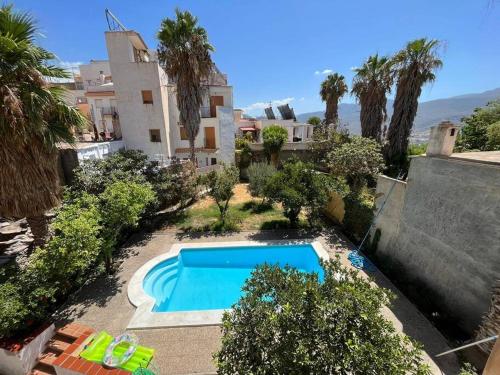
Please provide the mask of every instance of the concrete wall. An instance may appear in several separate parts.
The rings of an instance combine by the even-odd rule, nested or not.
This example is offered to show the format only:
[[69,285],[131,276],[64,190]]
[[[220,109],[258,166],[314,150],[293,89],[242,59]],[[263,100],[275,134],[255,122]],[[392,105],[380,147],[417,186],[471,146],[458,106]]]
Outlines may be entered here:
[[54,336],[55,328],[53,324],[52,324],[26,345],[18,352],[13,352],[0,348],[0,374],[11,375],[24,375],[30,372],[37,362],[39,356],[45,348],[48,341]]
[[[418,157],[412,160],[406,187],[402,183],[397,184],[375,226],[382,231],[376,257],[398,265],[397,273],[411,280],[413,288],[421,288],[421,293],[427,293],[433,304],[455,320],[456,324],[470,334],[477,328],[483,315],[488,311],[492,290],[496,280],[500,279],[500,166],[435,157]],[[392,181],[380,177],[377,194],[387,194]],[[379,207],[384,197],[379,197],[377,203]]]

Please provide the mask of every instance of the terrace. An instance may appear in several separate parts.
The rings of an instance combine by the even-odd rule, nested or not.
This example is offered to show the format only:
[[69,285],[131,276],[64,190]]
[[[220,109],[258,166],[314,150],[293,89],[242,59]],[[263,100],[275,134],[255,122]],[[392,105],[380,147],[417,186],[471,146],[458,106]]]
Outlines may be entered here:
[[[134,273],[149,260],[166,253],[171,246],[180,243],[189,245],[205,243],[243,241],[255,241],[265,244],[271,244],[277,240],[293,243],[318,241],[331,257],[340,256],[342,265],[347,268],[353,268],[346,255],[354,247],[335,227],[317,233],[305,230],[251,230],[254,224],[243,222],[243,227],[248,229],[235,233],[223,233],[186,231],[182,223],[166,226],[148,235],[139,234],[134,237],[120,250],[119,257],[120,265],[115,275],[102,277],[83,287],[80,292],[74,295],[56,316],[60,324],[74,322],[91,327],[97,331],[104,330],[115,336],[126,330],[137,309],[129,302],[127,290]],[[221,330],[220,326],[201,322],[199,326],[184,326],[172,328],[138,329],[128,330],[137,335],[141,344],[156,349],[154,364],[162,374],[216,373],[212,355],[220,348]],[[425,317],[397,289],[383,274],[374,267],[370,267],[369,271],[364,270],[360,272],[364,278],[372,278],[375,285],[390,289],[397,297],[393,305],[383,309],[383,315],[394,324],[398,332],[402,332],[419,341],[424,345],[424,359],[431,367],[433,373],[455,374],[458,370],[458,363],[454,355],[434,359],[434,355],[449,349],[447,342]],[[248,202],[248,197],[239,184],[230,205],[235,209],[243,202]],[[205,198],[187,211],[196,216],[197,208],[202,207],[208,208],[212,203],[209,198]]]

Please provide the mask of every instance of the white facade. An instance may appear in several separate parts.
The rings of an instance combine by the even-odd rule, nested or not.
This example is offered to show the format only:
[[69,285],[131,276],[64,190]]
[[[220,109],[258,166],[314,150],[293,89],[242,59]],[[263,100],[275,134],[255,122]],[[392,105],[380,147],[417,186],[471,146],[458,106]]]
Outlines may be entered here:
[[[98,74],[101,78],[98,85],[91,85],[92,80],[83,78],[84,83],[89,80],[86,96],[97,118],[100,113],[95,108],[106,107],[115,107],[118,117],[122,136],[127,149],[140,149],[152,159],[165,160],[172,158],[189,158],[189,143],[179,123],[179,114],[176,102],[175,85],[170,83],[166,74],[157,62],[155,54],[150,51],[139,34],[134,31],[111,31],[105,33],[109,60],[109,71],[103,62],[99,62],[101,66],[89,67],[81,75]],[[198,166],[203,167],[214,163],[234,163],[234,141],[235,131],[233,115],[233,100],[232,87],[227,85],[226,77],[217,71],[210,80],[201,111],[201,118],[200,130],[195,141]],[[109,125],[106,121],[104,125],[109,129]]]

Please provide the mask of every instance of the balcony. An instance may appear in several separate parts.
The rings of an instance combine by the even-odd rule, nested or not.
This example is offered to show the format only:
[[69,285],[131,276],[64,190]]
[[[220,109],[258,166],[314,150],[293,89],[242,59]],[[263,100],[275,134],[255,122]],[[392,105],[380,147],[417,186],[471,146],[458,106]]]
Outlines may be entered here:
[[118,113],[116,107],[112,106],[108,106],[110,107],[100,107],[102,116],[107,116],[105,115],[111,116],[118,117]]

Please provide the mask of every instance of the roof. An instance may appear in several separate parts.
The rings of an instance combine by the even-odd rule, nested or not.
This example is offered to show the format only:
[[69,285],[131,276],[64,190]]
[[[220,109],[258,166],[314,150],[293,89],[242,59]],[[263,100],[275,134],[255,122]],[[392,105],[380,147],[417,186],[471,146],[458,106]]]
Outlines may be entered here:
[[482,152],[471,152],[457,153],[453,153],[450,157],[455,159],[460,160],[476,162],[488,164],[500,165],[500,151],[484,151]]

